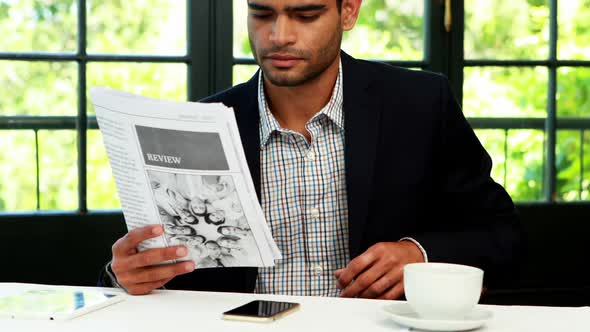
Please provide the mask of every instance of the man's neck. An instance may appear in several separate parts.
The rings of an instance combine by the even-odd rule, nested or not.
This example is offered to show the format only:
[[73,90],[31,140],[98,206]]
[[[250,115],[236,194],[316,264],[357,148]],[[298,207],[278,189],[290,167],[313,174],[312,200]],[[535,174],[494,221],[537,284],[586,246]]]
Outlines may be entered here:
[[272,113],[282,127],[302,134],[309,140],[312,138],[305,128],[305,124],[330,101],[339,72],[340,57],[338,56],[335,60],[322,74],[300,86],[292,87],[283,87],[275,86],[265,78],[264,80],[265,92],[270,109]]

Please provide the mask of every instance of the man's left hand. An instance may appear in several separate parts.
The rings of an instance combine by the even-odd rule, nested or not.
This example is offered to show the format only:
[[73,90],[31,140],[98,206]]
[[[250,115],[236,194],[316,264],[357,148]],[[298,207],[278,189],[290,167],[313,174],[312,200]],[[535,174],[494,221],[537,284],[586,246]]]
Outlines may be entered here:
[[402,241],[398,242],[381,242],[374,245],[365,252],[359,256],[350,261],[346,268],[337,270],[335,276],[337,279],[338,286],[342,291],[340,297],[352,297],[386,299],[397,299],[404,293],[403,282],[403,267],[407,264],[417,262],[423,262],[424,258],[419,248],[412,241]]

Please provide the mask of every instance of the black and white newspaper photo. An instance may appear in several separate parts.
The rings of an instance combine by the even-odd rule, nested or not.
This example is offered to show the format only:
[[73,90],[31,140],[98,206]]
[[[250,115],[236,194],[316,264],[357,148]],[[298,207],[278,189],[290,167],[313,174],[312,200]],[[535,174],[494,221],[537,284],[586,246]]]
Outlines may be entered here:
[[260,260],[258,249],[231,176],[225,175],[199,175],[165,172],[148,170],[153,197],[159,213],[159,217],[164,227],[167,245],[184,245],[189,249],[190,257],[196,262],[198,267],[224,267],[250,265],[256,265]]
[[138,250],[181,245],[186,246],[189,251],[187,258],[193,260],[198,268],[216,268],[246,266],[259,267],[272,266],[281,255],[273,239],[258,200],[246,161],[233,111],[221,104],[184,103],[148,98],[108,88],[92,88],[90,94],[116,183],[119,197],[128,230],[148,225],[161,224],[165,232],[162,236],[142,242]]

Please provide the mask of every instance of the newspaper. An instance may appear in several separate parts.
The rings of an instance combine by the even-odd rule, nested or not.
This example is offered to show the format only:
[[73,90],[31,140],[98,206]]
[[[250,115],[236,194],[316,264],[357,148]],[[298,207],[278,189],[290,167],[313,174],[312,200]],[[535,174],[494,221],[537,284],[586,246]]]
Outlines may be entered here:
[[257,198],[243,150],[233,110],[221,104],[210,104],[187,102],[177,102],[148,98],[108,88],[91,88],[90,95],[111,166],[126,223],[129,230],[151,224],[162,224],[165,232],[162,236],[141,242],[139,251],[184,244],[190,252],[184,260],[193,260],[198,268],[232,267],[241,266],[263,267],[274,266],[274,261],[282,256],[274,241]]

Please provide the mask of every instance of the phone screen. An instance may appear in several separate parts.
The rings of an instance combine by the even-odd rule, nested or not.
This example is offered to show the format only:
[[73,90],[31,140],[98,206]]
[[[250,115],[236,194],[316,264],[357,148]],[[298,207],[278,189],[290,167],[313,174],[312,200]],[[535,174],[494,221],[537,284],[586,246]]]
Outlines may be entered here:
[[224,313],[224,315],[241,316],[253,317],[268,318],[275,316],[280,313],[284,312],[299,306],[297,303],[283,302],[270,301],[256,300],[231,310]]

